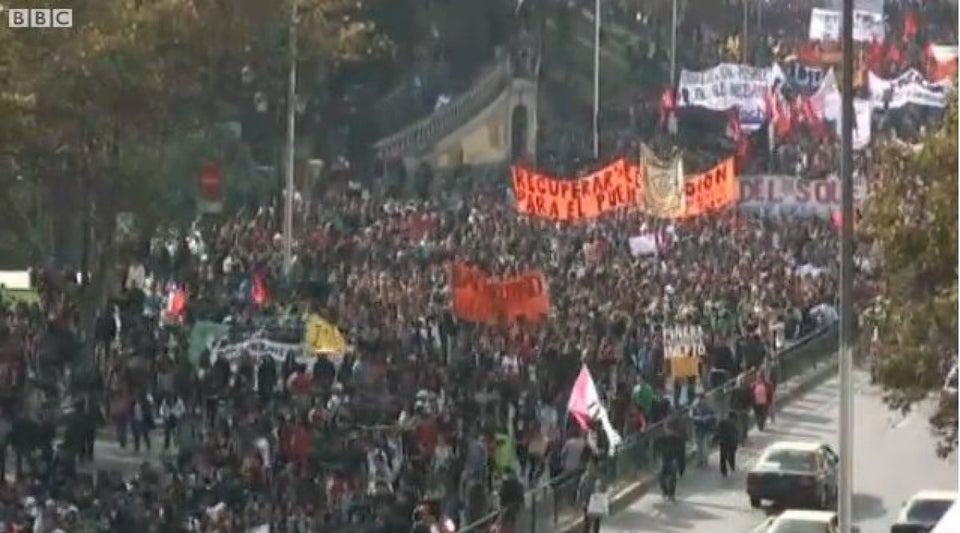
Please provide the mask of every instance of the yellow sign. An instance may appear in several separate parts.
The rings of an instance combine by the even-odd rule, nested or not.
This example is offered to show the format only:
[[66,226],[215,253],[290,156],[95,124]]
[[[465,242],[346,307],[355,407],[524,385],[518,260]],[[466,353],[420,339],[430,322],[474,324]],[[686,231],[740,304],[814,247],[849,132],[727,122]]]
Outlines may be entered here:
[[309,351],[315,354],[341,354],[346,351],[347,345],[345,338],[335,325],[321,318],[315,314],[311,314],[307,319],[304,337],[304,343]]

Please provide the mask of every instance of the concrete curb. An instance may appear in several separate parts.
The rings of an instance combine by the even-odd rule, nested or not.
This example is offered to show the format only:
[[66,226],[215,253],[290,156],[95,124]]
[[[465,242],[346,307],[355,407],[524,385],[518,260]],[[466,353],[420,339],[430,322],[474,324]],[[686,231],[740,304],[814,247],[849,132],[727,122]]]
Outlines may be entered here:
[[[823,362],[814,364],[813,369],[782,384],[778,396],[776,405],[779,409],[792,402],[823,383],[836,374],[838,367],[838,361],[834,358],[826,358]],[[639,499],[658,483],[655,475],[647,475],[637,481],[628,484],[615,492],[610,501],[610,511],[611,515],[617,514]],[[583,530],[583,516],[579,515],[560,521],[556,531],[563,533],[575,533]],[[693,460],[696,455],[696,451],[688,451],[688,459]]]

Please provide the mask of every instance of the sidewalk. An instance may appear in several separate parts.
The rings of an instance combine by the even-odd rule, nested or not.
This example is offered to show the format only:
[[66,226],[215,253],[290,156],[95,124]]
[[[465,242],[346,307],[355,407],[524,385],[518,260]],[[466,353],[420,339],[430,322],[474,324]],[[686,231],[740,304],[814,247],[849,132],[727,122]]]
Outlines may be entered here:
[[[809,391],[836,374],[837,368],[837,362],[835,358],[828,358],[825,362],[815,363],[804,373],[785,381],[778,387],[776,405],[778,411],[791,402],[801,397]],[[654,474],[649,474],[634,482],[612,486],[610,493],[610,516],[614,515],[623,510],[647,493],[650,489],[656,486],[656,478]],[[577,533],[583,530],[583,516],[579,514],[572,515],[569,511],[566,516],[560,516],[557,521],[557,531],[564,533]],[[695,450],[688,449],[688,457],[692,462],[695,458]]]

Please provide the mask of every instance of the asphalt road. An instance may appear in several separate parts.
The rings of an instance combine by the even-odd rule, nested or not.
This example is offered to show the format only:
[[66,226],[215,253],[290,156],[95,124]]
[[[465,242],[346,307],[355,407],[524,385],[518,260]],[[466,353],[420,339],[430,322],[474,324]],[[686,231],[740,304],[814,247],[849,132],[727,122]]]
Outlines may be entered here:
[[[131,443],[125,448],[121,448],[115,438],[98,435],[94,448],[94,461],[80,466],[81,471],[92,473],[98,470],[121,473],[125,475],[130,475],[139,471],[142,465],[146,462],[157,467],[161,466],[164,455],[162,436],[162,432],[154,431],[151,436],[152,446],[150,452],[143,448],[138,452],[133,451]],[[6,479],[12,481],[15,477],[15,464],[13,454],[8,450],[7,456]],[[176,449],[174,446],[166,455],[175,454]]]
[[[764,434],[752,430],[747,446],[737,453],[738,473],[724,480],[719,474],[717,453],[712,456],[709,469],[699,469],[690,464],[679,484],[676,503],[664,501],[656,488],[622,512],[608,519],[601,527],[602,533],[655,532],[748,533],[766,517],[764,510],[751,510],[745,491],[745,475],[756,456],[767,444],[780,440],[809,440],[827,442],[836,449],[839,400],[838,382],[835,377],[786,406]],[[921,406],[905,417],[890,411],[883,405],[879,391],[870,386],[866,374],[858,371],[855,375],[857,391],[855,402],[854,512],[855,522],[863,533],[886,533],[906,499],[921,489],[957,490],[957,461],[955,456],[947,460],[939,460],[935,454],[935,440],[928,430],[927,419],[931,409],[929,404]]]
[[[130,473],[136,472],[145,461],[155,465],[159,465],[163,456],[162,439],[162,434],[156,431],[151,434],[152,446],[151,450],[147,451],[143,448],[138,452],[134,452],[129,442],[126,448],[121,448],[115,439],[97,439],[94,448],[94,457],[93,468]],[[172,448],[167,455],[174,453],[177,448]],[[86,469],[90,469],[89,464]]]

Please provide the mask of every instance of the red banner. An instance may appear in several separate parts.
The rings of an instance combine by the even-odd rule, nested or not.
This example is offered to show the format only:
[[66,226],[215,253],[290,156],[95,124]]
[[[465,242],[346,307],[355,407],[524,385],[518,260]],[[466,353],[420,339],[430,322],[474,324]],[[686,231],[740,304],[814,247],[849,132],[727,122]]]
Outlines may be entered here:
[[453,313],[459,318],[466,321],[490,324],[498,323],[502,321],[515,322],[522,320],[535,323],[545,319],[549,311],[549,299],[547,285],[542,272],[532,271],[504,279],[499,279],[488,275],[478,268],[462,263],[453,263],[451,271],[451,294]]

